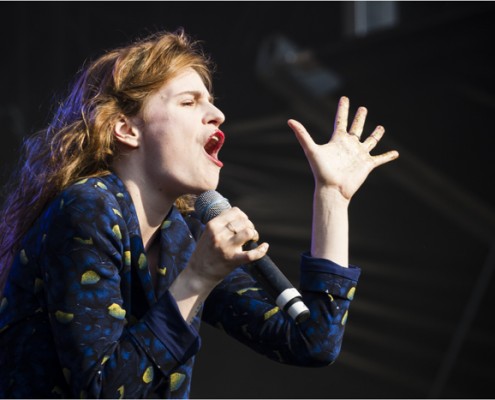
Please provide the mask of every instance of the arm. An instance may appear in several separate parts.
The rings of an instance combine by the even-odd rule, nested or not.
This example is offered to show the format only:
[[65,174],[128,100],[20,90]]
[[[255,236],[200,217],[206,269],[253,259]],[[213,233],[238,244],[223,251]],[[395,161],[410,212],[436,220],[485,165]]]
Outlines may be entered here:
[[310,319],[298,324],[275,305],[246,267],[239,268],[229,275],[214,289],[206,301],[202,319],[213,326],[220,329],[252,349],[278,362],[295,365],[316,367],[329,365],[335,361],[340,351],[349,308],[360,272],[357,267],[343,268],[327,260],[316,259],[304,253],[301,263],[300,291],[306,304],[311,312]]
[[371,135],[362,142],[360,140],[367,113],[366,108],[360,106],[348,132],[347,128],[349,105],[348,98],[342,97],[339,103],[335,121],[334,131],[328,143],[321,145],[315,143],[302,124],[294,120],[288,121],[304,151],[312,170],[315,181],[314,207],[313,214],[313,230],[311,252],[314,257],[323,258],[331,260],[344,267],[348,266],[348,220],[347,211],[350,200],[366,179],[368,175],[374,168],[398,158],[398,151],[392,151],[372,157],[370,153],[384,134],[384,127],[378,126]]
[[348,207],[349,201],[343,198],[339,192],[331,187],[316,186],[314,195],[311,250],[313,257],[331,260],[344,267],[348,266],[348,250],[349,245],[348,230]]
[[302,124],[290,119],[289,125],[294,131],[307,157],[313,172],[315,184],[311,253],[303,256],[301,267],[301,290],[305,303],[311,311],[310,319],[297,325],[271,303],[255,281],[249,277],[246,268],[243,276],[239,270],[230,276],[215,289],[206,304],[204,319],[215,326],[220,326],[228,333],[254,349],[278,361],[300,365],[326,365],[334,361],[340,351],[349,305],[353,298],[360,270],[354,267],[348,267],[348,205],[353,195],[375,167],[397,158],[398,153],[393,151],[377,156],[372,156],[368,153],[374,148],[384,132],[383,127],[377,127],[370,137],[363,142],[359,140],[363,129],[366,112],[366,108],[360,107],[348,134],[347,125],[349,102],[345,97],[339,102],[334,133],[329,142],[323,145],[316,145]]

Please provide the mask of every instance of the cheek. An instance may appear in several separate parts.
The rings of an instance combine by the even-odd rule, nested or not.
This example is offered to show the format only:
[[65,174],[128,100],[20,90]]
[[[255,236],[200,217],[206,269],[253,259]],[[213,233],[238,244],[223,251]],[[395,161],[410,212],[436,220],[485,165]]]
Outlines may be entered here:
[[191,148],[181,136],[176,134],[162,132],[162,134],[154,134],[150,137],[145,150],[145,156],[148,162],[158,167],[159,164],[164,169],[178,168],[191,161]]
[[167,162],[171,159],[177,162],[182,158],[187,158],[191,161],[191,157],[196,158],[191,154],[196,151],[197,139],[195,135],[195,130],[191,123],[191,116],[187,116],[181,115],[178,111],[173,116],[168,113],[149,112],[147,123],[144,133],[147,154],[153,154],[153,157],[159,157]]

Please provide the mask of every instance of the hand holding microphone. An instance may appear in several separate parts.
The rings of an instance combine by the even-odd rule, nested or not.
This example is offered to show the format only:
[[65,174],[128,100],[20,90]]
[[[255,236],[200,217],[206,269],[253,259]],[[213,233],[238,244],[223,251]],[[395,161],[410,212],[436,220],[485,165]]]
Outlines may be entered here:
[[[309,317],[309,310],[302,301],[301,295],[267,255],[260,259],[249,264],[251,271],[269,295],[271,295],[279,308],[286,312],[298,323],[302,322]],[[231,208],[231,206],[227,199],[215,191],[211,190],[203,193],[197,198],[195,205],[195,209],[201,220],[205,224],[217,216],[222,212]],[[245,249],[250,250],[255,248],[259,245],[253,241],[248,241],[244,246]],[[227,224],[227,228],[235,233],[235,229]]]

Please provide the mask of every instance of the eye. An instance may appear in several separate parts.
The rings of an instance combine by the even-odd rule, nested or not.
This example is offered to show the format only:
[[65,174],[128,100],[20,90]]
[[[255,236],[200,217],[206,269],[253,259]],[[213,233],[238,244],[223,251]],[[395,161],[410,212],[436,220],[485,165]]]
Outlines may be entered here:
[[191,99],[187,99],[189,100],[183,100],[181,103],[181,105],[186,106],[193,106],[195,104],[195,100]]

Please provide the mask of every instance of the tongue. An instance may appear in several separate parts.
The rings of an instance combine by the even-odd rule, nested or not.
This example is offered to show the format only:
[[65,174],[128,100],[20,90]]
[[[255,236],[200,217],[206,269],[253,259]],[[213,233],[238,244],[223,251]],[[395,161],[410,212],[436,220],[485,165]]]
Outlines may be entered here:
[[217,137],[213,136],[207,143],[204,148],[206,152],[210,158],[217,166],[222,167],[223,163],[219,160],[217,156],[218,154],[219,144],[219,140]]
[[214,153],[217,147],[219,139],[215,137],[212,137],[207,143],[205,146],[205,150],[210,156],[214,156],[215,158],[215,154]]

